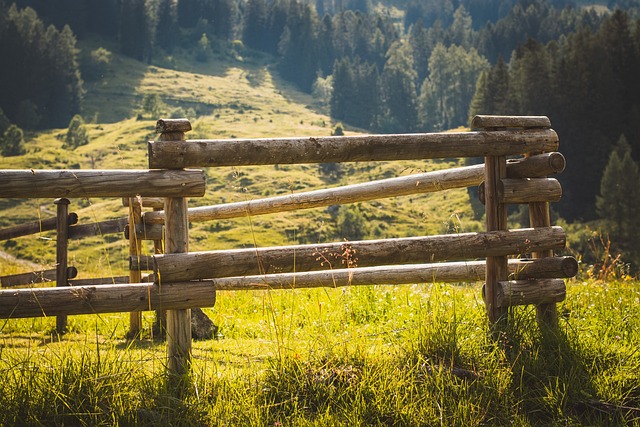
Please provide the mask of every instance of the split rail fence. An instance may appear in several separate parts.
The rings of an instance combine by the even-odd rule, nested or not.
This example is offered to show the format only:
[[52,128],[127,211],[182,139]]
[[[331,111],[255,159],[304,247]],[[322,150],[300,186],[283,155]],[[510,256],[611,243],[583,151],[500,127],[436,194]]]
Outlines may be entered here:
[[[131,331],[140,329],[139,311],[151,310],[166,311],[166,330],[169,373],[179,375],[188,372],[191,355],[190,308],[214,306],[216,290],[282,289],[407,283],[484,281],[483,293],[489,324],[498,329],[503,328],[509,306],[535,304],[540,324],[552,327],[557,323],[556,304],[565,298],[565,279],[576,275],[578,267],[575,258],[554,256],[554,251],[563,250],[567,239],[563,230],[550,224],[549,203],[559,201],[563,192],[557,179],[547,177],[565,170],[565,159],[558,151],[558,137],[546,116],[476,116],[470,132],[268,139],[186,140],[184,133],[192,129],[187,119],[157,121],[158,140],[148,142],[149,170],[0,170],[0,198],[57,198],[58,218],[25,226],[19,234],[47,228],[58,230],[56,271],[45,273],[57,282],[56,288],[29,288],[0,290],[0,318],[11,318],[117,312],[131,312]],[[477,186],[486,212],[486,232],[260,248],[189,252],[188,223],[295,210],[467,187]],[[188,168],[311,163],[387,161],[484,156],[484,164],[431,172],[276,197],[204,207],[188,208],[186,198],[205,195],[204,172]],[[98,281],[73,282],[75,270],[67,265],[66,240],[81,227],[97,226],[74,226],[74,215],[68,213],[69,198],[120,197],[130,209],[129,217],[111,221],[114,230],[123,231],[130,242],[130,275],[119,283],[97,285]],[[531,228],[507,230],[507,205],[528,203]],[[359,254],[357,268],[335,268],[347,248]],[[152,256],[141,256],[140,241],[155,240],[156,253]],[[329,270],[316,261],[321,252],[334,267]],[[0,239],[19,231],[15,229],[0,231]],[[144,283],[141,271],[151,272]],[[142,213],[142,207],[151,207],[155,210]],[[0,278],[3,285],[10,279]]]

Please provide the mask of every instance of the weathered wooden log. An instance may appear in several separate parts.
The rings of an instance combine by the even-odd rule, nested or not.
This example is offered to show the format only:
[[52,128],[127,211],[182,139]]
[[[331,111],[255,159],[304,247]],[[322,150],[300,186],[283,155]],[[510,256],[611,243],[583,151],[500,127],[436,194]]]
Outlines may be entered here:
[[546,258],[508,259],[509,273],[509,280],[538,279],[565,278],[569,278],[573,277],[577,274],[579,266],[577,260],[573,257],[568,256],[558,257],[550,257]]
[[[115,276],[111,277],[91,278],[70,280],[69,283],[72,286],[95,286],[104,285],[123,284],[127,284],[131,283],[129,277],[130,276]],[[142,283],[153,282],[148,280],[148,276],[144,276],[141,281]]]
[[[164,209],[164,198],[160,197],[139,197],[142,201],[142,207],[147,207]],[[123,198],[122,201],[124,207],[129,207],[129,202],[130,198]]]
[[560,152],[552,152],[521,158],[507,160],[507,178],[541,178],[556,174],[563,172],[566,166],[566,159]]
[[[234,218],[250,215],[257,215],[326,206],[333,204],[343,204],[397,196],[432,192],[455,188],[463,188],[480,184],[484,176],[484,164],[417,174],[339,187],[261,199],[203,207],[189,208],[188,213],[190,222],[195,222]],[[533,157],[512,162],[507,165],[507,175],[522,176],[521,168],[533,176],[542,176],[554,173],[557,169],[557,162],[546,155],[542,155],[539,160]],[[138,230],[138,235],[142,238],[154,240],[159,237],[162,229],[149,227],[154,224],[162,224],[164,220],[164,211],[143,213],[143,219],[146,226],[144,230]]]
[[473,118],[471,127],[476,129],[501,128],[550,128],[551,124],[549,118],[545,116],[508,116],[486,115],[478,115]]
[[[48,218],[40,221],[35,221],[7,228],[0,229],[0,241],[34,234],[47,231],[56,230],[57,218]],[[68,213],[68,225],[75,225],[78,221],[78,215],[75,213]]]
[[533,279],[529,280],[519,280],[503,281],[499,282],[497,298],[497,304],[501,307],[506,307],[518,305],[539,304],[554,304],[563,301],[566,296],[566,286],[564,280],[560,279]]
[[205,178],[203,172],[199,170],[183,170],[179,171],[169,170],[0,170],[0,198],[9,198],[96,197],[118,197],[153,196],[167,197],[172,196],[203,196],[205,189]]
[[[66,198],[59,198],[54,201],[57,208],[56,241],[56,287],[68,287],[68,281],[67,272],[68,266],[68,233],[69,229],[68,218],[68,208],[70,201]],[[56,332],[60,335],[66,332],[67,326],[67,315],[61,315],[56,317]]]
[[177,283],[157,285],[151,283],[89,286],[79,286],[56,288],[40,288],[0,290],[0,318],[18,318],[120,312],[126,312],[164,309],[187,309],[193,307],[212,307],[215,303],[215,288],[212,281]]
[[[142,224],[142,205],[134,198],[130,198],[129,205],[129,209],[128,226],[135,229]],[[130,338],[137,337],[140,333],[142,326],[142,317],[139,311],[129,313],[130,317],[129,328],[127,335]],[[141,240],[134,237],[129,240],[129,253],[130,257],[140,258],[141,254]],[[129,270],[129,283],[140,283],[142,278],[141,270],[137,269]]]
[[167,133],[182,133],[187,132],[192,130],[192,126],[188,119],[184,118],[179,118],[177,119],[161,119],[157,121],[156,126],[156,133],[164,134]]
[[[0,286],[4,288],[12,287],[25,286],[33,284],[48,282],[52,282],[56,280],[56,273],[57,269],[50,269],[46,270],[36,271],[4,276],[0,277]],[[67,278],[72,279],[76,277],[78,272],[75,267],[67,267]]]
[[[212,279],[216,290],[291,289],[298,288],[333,287],[367,285],[386,285],[415,283],[456,282],[471,282],[484,280],[486,269],[486,261],[464,261],[443,263],[364,267],[308,272],[273,274],[222,278]],[[512,277],[517,277],[521,279],[570,277],[571,271],[566,271],[566,267],[573,261],[577,267],[576,259],[569,258],[548,258],[544,261],[520,260],[509,260],[509,270]]]
[[[308,245],[245,249],[158,255],[153,256],[154,272],[160,281],[168,282],[273,273],[277,272],[308,271],[342,267],[348,261],[360,267],[380,265],[413,264],[511,255],[524,254],[544,248],[564,248],[566,239],[564,231],[557,227],[479,233],[464,233],[453,235],[446,235]],[[134,259],[130,259],[131,268],[136,268]],[[143,264],[149,260],[144,257],[140,257]]]
[[80,239],[93,236],[101,236],[107,234],[114,234],[123,232],[128,223],[128,218],[126,217],[114,219],[93,223],[85,224],[69,227],[69,239]]
[[321,137],[312,137],[277,139],[247,139],[168,141],[150,141],[148,145],[150,168],[181,168],[199,166],[232,166],[276,164],[368,161],[463,157],[478,157],[490,155],[516,155],[536,150],[541,151],[556,151],[558,144],[557,134],[552,129],[537,129],[533,130],[493,131],[449,133]]
[[[562,196],[562,188],[558,180],[551,178],[533,178],[515,179],[505,178],[497,183],[497,194],[501,203],[506,204],[513,204],[539,202],[558,202]],[[479,187],[478,197],[483,204],[485,203],[485,187],[483,182]]]
[[[499,191],[500,182],[506,177],[506,158],[502,156],[485,156],[485,220],[487,232],[503,232],[508,229],[506,205],[502,202]],[[508,278],[508,262],[506,254],[498,255],[491,254],[486,256],[485,289],[486,287],[485,301],[488,318],[493,330],[502,329],[502,324],[505,320],[506,311],[497,302],[498,288],[498,282]]]
[[[163,239],[164,229],[162,224],[144,224],[144,223],[136,227],[136,235],[138,239],[145,240],[151,240],[158,241]],[[125,239],[130,239],[131,234],[130,231],[130,227],[127,225],[124,230],[124,235]],[[161,217],[163,223],[164,223],[164,214]],[[144,213],[143,216],[144,219]]]

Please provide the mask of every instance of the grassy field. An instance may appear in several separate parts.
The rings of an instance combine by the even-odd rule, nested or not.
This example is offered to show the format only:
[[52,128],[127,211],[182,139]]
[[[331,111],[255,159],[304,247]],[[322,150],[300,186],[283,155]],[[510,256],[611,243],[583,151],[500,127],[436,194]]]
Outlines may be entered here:
[[[387,426],[450,425],[640,425],[640,287],[632,280],[599,281],[585,276],[569,282],[567,300],[559,305],[560,325],[556,333],[538,331],[533,308],[519,308],[510,313],[509,329],[497,339],[490,338],[479,285],[444,285],[433,283],[415,285],[279,291],[219,292],[215,308],[204,309],[220,329],[217,339],[195,342],[192,375],[187,379],[188,389],[180,399],[166,387],[166,344],[151,339],[152,314],[144,314],[143,340],[126,341],[128,314],[110,314],[69,317],[69,333],[60,338],[54,335],[54,318],[0,321],[0,425],[168,425],[289,426],[382,425]],[[89,84],[84,113],[91,142],[74,150],[64,148],[64,129],[28,135],[26,155],[0,159],[0,168],[146,168],[146,141],[153,138],[155,118],[139,109],[144,96],[160,94],[164,116],[185,113],[195,126],[190,138],[234,138],[330,134],[335,125],[316,101],[285,84],[272,73],[269,57],[225,53],[208,64],[191,61],[185,52],[159,59],[155,65],[147,65],[114,55],[105,79]],[[207,169],[207,196],[189,201],[192,206],[238,201],[461,165],[457,160],[344,165],[340,176],[322,175],[316,165]],[[391,237],[480,230],[483,222],[473,212],[466,190],[359,203],[365,237]],[[190,232],[190,250],[248,247],[341,240],[335,210],[317,209],[303,212],[194,224]],[[125,274],[128,243],[119,235],[107,235],[71,243],[70,262],[85,277]],[[1,243],[3,250],[37,265],[53,267],[56,236],[43,233]],[[54,215],[52,200],[0,200],[0,227]],[[119,199],[72,200],[71,210],[79,214],[81,224],[127,215]],[[0,275],[16,273],[32,267],[7,260],[0,264]]]

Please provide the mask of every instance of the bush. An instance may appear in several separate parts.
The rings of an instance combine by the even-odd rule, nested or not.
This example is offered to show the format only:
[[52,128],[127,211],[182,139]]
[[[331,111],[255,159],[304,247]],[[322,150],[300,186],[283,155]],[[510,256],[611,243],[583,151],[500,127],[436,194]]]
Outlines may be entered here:
[[10,125],[6,131],[5,131],[0,140],[0,149],[3,156],[14,156],[21,155],[25,153],[24,141],[24,134],[22,130],[15,125]]
[[89,143],[89,138],[84,127],[84,121],[81,116],[76,114],[70,121],[65,140],[68,147],[75,148]]

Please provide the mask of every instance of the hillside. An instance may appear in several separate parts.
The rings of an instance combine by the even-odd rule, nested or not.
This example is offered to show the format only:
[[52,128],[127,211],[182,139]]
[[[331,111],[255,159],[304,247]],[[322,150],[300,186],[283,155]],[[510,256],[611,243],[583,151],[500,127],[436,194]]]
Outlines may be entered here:
[[[146,96],[158,94],[163,102],[162,114],[187,113],[194,127],[189,138],[237,138],[330,135],[335,125],[311,96],[300,92],[276,76],[270,57],[258,54],[242,57],[221,54],[207,64],[172,57],[174,68],[149,65],[118,55],[113,55],[106,78],[87,85],[83,116],[90,122],[86,127],[91,143],[72,150],[64,147],[66,128],[28,134],[27,153],[21,156],[0,159],[0,168],[89,168],[112,169],[146,167],[146,141],[154,137],[155,118],[140,110],[141,101]],[[230,202],[402,175],[451,166],[455,161],[439,162],[415,162],[360,164],[344,164],[339,178],[322,175],[316,165],[207,169],[207,193],[204,198],[190,200],[190,206]],[[295,213],[194,224],[191,233],[191,250],[274,245],[342,240],[336,229],[337,209],[315,209]],[[482,225],[474,219],[466,190],[460,190],[439,194],[396,198],[357,205],[363,218],[364,238],[388,237],[477,230]],[[123,273],[127,242],[119,236],[106,235],[101,238],[71,243],[70,256],[83,277]],[[51,200],[0,200],[1,225],[5,226],[52,216],[55,210]],[[3,243],[3,250],[18,257],[50,266],[54,260],[55,244],[49,232],[41,236],[24,237]],[[80,215],[80,224],[127,215],[120,200],[73,200],[70,209]]]

